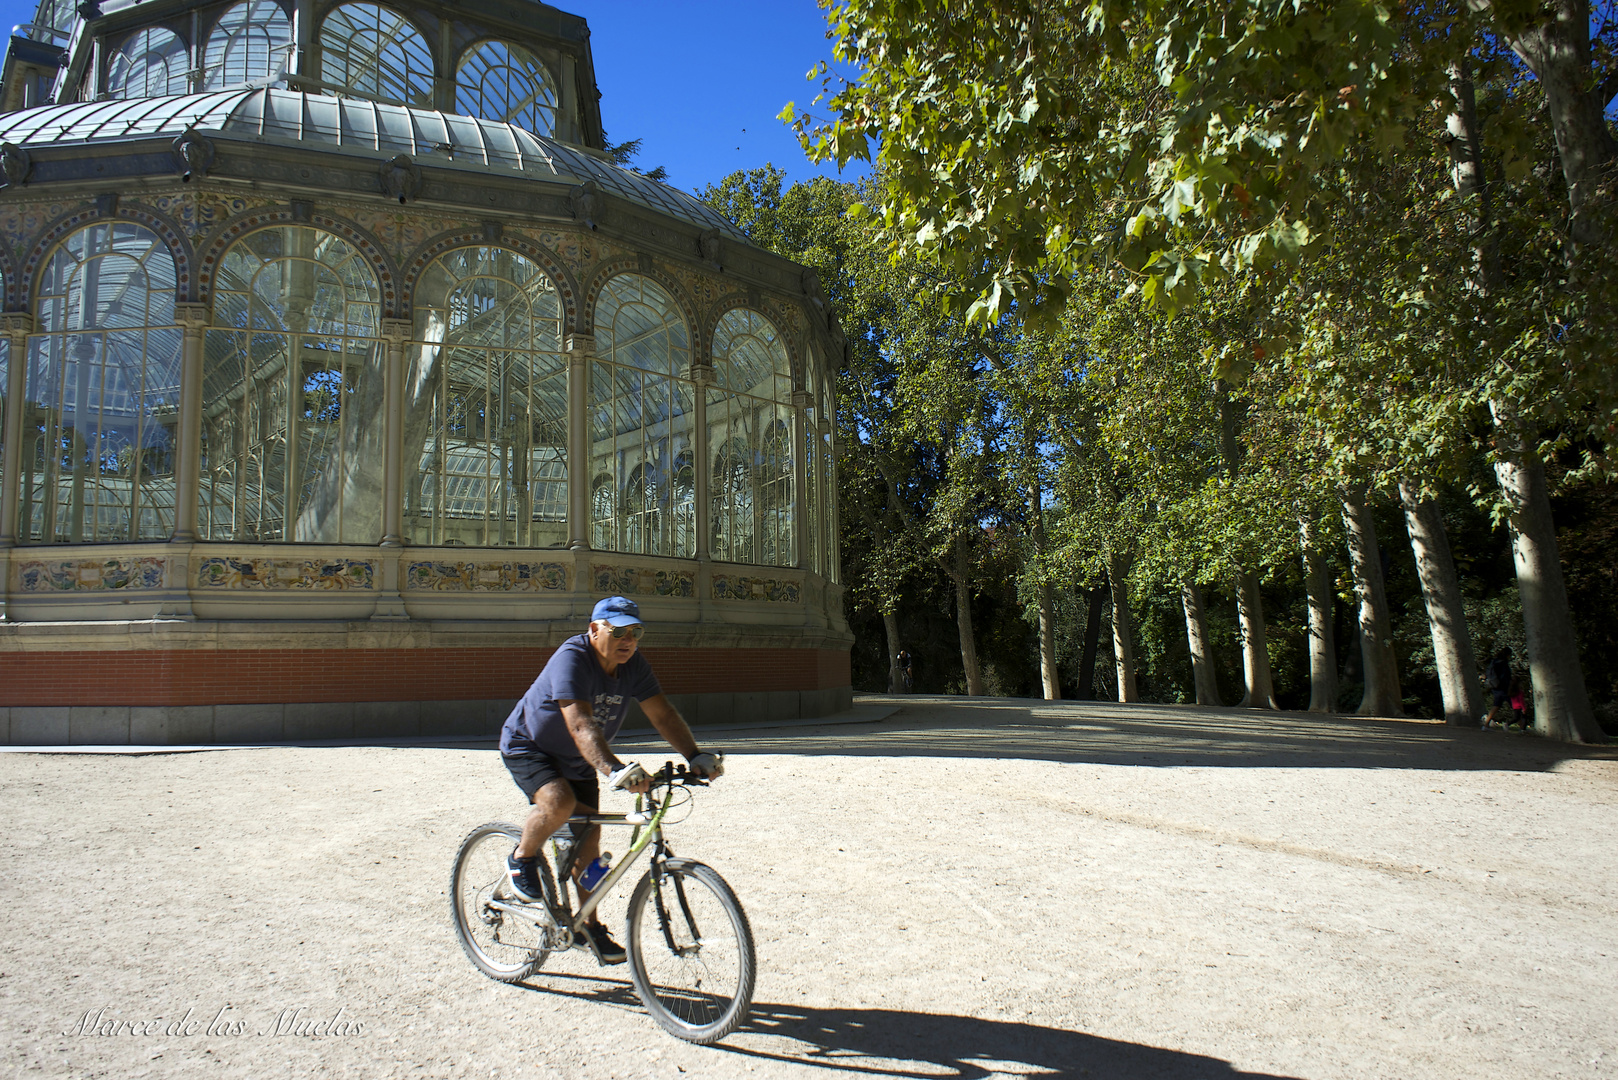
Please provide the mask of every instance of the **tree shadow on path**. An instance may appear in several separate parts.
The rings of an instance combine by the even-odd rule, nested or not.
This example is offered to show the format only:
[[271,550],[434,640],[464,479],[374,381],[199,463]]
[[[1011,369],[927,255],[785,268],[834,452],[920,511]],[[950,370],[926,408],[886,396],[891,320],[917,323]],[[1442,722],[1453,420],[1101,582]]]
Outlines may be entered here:
[[[1288,1080],[1278,1074],[1245,1072],[1218,1058],[1021,1022],[875,1008],[818,1008],[754,1002],[748,1022],[714,1049],[738,1056],[877,1077],[971,1080],[1009,1073],[1017,1076],[1138,1080]],[[639,1010],[639,1003],[629,983],[600,977],[556,973],[534,976],[551,984],[526,986],[532,991]]]
[[1546,771],[1569,759],[1618,759],[1618,750],[1611,746],[1579,746],[1536,737],[1447,726],[1439,722],[1185,706],[908,696],[860,698],[860,703],[900,707],[896,713],[876,723],[716,731],[711,740],[728,753],[858,756],[1008,758],[1117,765],[1170,766]]

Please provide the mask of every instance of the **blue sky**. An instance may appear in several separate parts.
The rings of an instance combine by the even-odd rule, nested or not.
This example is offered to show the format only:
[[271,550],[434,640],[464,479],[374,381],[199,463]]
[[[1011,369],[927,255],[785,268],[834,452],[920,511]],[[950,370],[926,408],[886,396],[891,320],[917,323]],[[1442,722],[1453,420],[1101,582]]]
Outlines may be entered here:
[[[791,132],[775,117],[789,100],[807,108],[820,84],[804,77],[820,60],[830,60],[831,45],[825,36],[824,14],[813,0],[565,0],[555,5],[589,20],[604,124],[611,140],[643,139],[640,167],[666,166],[671,184],[694,191],[739,169],[775,164],[796,181],[819,174],[836,175],[835,167],[810,165]],[[37,4],[28,0],[0,0],[0,18],[5,28],[32,20]],[[852,181],[865,173],[864,165],[843,175]]]

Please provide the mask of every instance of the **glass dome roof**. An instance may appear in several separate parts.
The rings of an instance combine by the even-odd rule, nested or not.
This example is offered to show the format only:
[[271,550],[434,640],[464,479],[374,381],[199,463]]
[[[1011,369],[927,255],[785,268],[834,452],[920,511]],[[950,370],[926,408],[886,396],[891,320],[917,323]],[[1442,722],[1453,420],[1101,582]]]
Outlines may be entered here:
[[64,145],[142,140],[194,130],[210,136],[271,144],[335,147],[360,153],[409,154],[420,164],[440,168],[524,173],[552,181],[580,183],[593,180],[606,192],[683,221],[717,230],[737,240],[746,239],[733,223],[690,194],[646,178],[576,148],[505,123],[363,100],[314,95],[271,87],[202,94],[117,100],[41,107],[0,116],[0,140],[31,150]]

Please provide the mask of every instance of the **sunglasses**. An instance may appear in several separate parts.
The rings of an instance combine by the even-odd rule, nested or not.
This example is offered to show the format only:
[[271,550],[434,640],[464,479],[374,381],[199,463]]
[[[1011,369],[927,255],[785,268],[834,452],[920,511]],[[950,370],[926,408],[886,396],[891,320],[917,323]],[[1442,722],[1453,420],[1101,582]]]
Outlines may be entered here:
[[644,626],[639,624],[625,626],[613,626],[609,628],[611,637],[615,639],[620,639],[627,636],[634,640],[639,640],[644,632]]

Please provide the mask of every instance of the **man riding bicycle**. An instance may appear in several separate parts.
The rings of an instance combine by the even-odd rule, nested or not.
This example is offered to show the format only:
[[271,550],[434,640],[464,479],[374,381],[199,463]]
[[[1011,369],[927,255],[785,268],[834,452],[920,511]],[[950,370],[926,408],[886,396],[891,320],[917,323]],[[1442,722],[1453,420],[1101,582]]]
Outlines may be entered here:
[[[573,815],[599,813],[599,775],[606,775],[612,788],[639,794],[649,789],[650,777],[637,763],[623,763],[608,746],[621,727],[632,697],[640,703],[650,723],[700,776],[717,777],[724,771],[719,756],[700,751],[687,724],[663,693],[648,661],[636,651],[644,629],[636,603],[617,595],[596,603],[587,632],[569,639],[560,646],[504,723],[500,743],[503,762],[532,805],[519,842],[507,861],[513,890],[523,901],[540,902],[543,894],[535,861],[546,840]],[[599,828],[592,828],[576,839],[572,876],[582,904],[590,893],[579,882],[580,873],[597,859]],[[605,964],[624,963],[627,954],[594,917],[585,927],[596,955]]]

